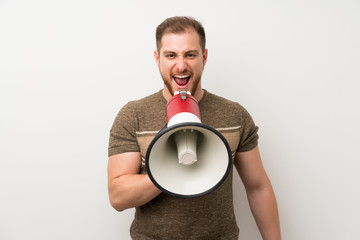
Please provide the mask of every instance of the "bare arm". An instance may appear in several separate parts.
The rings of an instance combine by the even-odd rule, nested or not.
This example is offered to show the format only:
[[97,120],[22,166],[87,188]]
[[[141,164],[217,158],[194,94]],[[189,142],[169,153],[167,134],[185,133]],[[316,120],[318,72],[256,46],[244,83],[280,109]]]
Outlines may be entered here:
[[148,175],[139,174],[140,168],[141,166],[140,153],[136,152],[131,152],[127,153],[123,153],[115,155],[109,157],[108,166],[108,187],[110,202],[111,204],[116,210],[121,211],[133,207],[140,206],[148,202],[157,196],[161,192],[151,181]]
[[279,218],[277,205],[272,186],[262,164],[258,147],[257,147],[247,152],[237,152],[235,160],[235,166],[244,184],[247,194],[251,210],[260,232],[264,240],[281,240]]

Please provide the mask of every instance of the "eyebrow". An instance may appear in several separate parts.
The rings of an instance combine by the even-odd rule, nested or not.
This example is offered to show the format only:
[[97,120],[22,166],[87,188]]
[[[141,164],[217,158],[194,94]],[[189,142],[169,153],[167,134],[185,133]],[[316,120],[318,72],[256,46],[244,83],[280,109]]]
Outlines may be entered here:
[[[189,50],[185,52],[185,54],[194,53],[198,54],[200,52],[197,50]],[[166,50],[162,52],[164,53],[162,54],[171,54],[169,53],[174,54],[178,54],[174,51],[168,50]]]
[[197,54],[200,52],[197,50],[190,50],[184,53],[187,53],[185,54],[193,53]]
[[166,50],[162,52],[164,54],[175,53],[174,51],[170,51]]

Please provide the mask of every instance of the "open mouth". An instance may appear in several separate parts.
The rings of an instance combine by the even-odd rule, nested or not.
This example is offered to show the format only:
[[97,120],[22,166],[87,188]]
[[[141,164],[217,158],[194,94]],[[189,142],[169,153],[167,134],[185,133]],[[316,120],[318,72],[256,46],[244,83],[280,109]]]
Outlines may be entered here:
[[174,75],[173,78],[177,85],[181,87],[183,87],[187,85],[191,77],[191,75]]

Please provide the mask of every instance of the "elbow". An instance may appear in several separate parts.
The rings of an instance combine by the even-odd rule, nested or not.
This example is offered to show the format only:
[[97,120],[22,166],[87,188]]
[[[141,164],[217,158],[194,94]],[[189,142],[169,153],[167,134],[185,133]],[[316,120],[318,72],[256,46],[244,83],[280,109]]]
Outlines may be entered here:
[[121,212],[129,208],[131,207],[129,205],[128,207],[124,194],[115,190],[110,187],[109,188],[109,200],[110,204],[116,211]]
[[121,212],[127,209],[121,201],[115,198],[110,196],[109,200],[110,202],[110,204],[116,211]]
[[123,192],[116,189],[115,185],[110,183],[109,182],[108,188],[108,192],[109,200],[110,204],[116,211],[121,212],[127,209],[126,203],[125,201]]

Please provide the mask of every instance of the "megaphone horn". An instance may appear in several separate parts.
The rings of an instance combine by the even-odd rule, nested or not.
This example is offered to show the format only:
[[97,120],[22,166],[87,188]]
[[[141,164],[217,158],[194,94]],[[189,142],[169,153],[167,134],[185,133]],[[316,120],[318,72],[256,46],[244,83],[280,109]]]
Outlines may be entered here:
[[201,123],[200,112],[197,100],[188,92],[181,90],[177,92],[170,98],[166,106],[166,111],[167,125],[154,137],[147,150],[145,161],[147,172],[150,178],[155,185],[164,192],[177,197],[191,198],[204,195],[214,190],[221,185],[228,175],[230,171],[232,162],[231,151],[226,139],[215,129],[207,125]]

